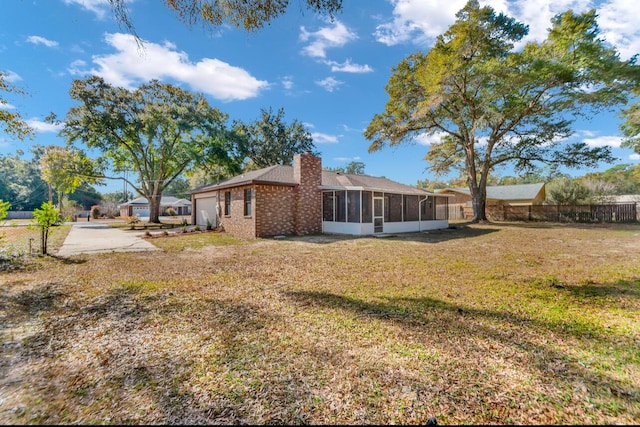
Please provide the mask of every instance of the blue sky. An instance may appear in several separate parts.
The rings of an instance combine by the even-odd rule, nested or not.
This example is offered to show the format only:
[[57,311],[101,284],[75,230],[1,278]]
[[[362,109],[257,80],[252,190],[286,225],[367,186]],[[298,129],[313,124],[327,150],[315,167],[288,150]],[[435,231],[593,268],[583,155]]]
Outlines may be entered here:
[[[290,12],[263,29],[251,33],[228,27],[213,29],[186,26],[159,0],[131,0],[128,4],[138,35],[145,40],[144,51],[140,50],[130,34],[115,22],[106,0],[3,0],[0,22],[0,69],[9,74],[11,82],[27,90],[28,96],[8,98],[9,104],[0,107],[18,110],[38,132],[34,140],[22,142],[0,134],[0,154],[14,154],[19,148],[27,152],[33,143],[64,145],[55,128],[42,121],[51,111],[62,118],[73,104],[68,95],[72,80],[96,73],[112,84],[133,88],[154,78],[205,94],[210,103],[229,115],[229,124],[234,118],[249,122],[259,119],[261,108],[284,108],[286,121],[298,120],[307,126],[322,157],[324,166],[337,167],[354,160],[364,162],[366,174],[386,177],[412,186],[420,179],[434,179],[423,159],[428,149],[429,138],[423,138],[415,143],[368,154],[369,142],[363,137],[363,131],[374,115],[383,111],[387,98],[384,89],[392,68],[410,53],[429,50],[436,36],[447,29],[466,0],[349,0],[333,22],[300,9],[296,0],[291,1]],[[528,40],[543,40],[552,16],[571,8],[579,12],[595,7],[599,14],[599,23],[605,40],[617,46],[623,60],[640,51],[640,13],[630,0],[589,1],[585,0],[491,0],[481,1],[531,26]],[[640,157],[629,150],[620,148],[619,119],[614,111],[575,125],[575,137],[593,145],[610,145],[621,163],[638,164]],[[122,190],[122,181],[111,181],[107,187],[97,187],[102,192]],[[593,170],[568,170],[573,175],[582,175]],[[497,171],[499,175],[511,174],[508,169]],[[602,164],[598,170],[605,170],[613,165]]]

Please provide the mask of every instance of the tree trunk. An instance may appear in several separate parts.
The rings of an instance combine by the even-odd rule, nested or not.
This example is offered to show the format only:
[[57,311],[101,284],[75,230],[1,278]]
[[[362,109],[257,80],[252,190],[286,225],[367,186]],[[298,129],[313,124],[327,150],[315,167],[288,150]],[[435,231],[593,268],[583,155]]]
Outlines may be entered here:
[[486,214],[486,199],[478,196],[478,197],[472,199],[472,203],[474,215],[472,222],[475,223],[484,222],[488,221]]
[[161,195],[153,195],[148,198],[149,202],[149,222],[154,223],[160,223],[159,217],[160,211],[160,207]]

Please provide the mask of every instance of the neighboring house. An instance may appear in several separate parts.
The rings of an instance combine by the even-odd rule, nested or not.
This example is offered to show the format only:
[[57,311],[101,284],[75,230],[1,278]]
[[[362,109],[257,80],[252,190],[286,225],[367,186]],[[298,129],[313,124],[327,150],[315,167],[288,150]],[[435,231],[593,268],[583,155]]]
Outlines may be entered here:
[[[545,183],[537,183],[533,184],[508,185],[500,186],[486,186],[486,206],[488,210],[498,207],[505,206],[517,206],[540,205],[544,203],[546,196],[545,187]],[[447,188],[434,191],[438,194],[446,194],[453,197],[449,200],[450,211],[452,212],[451,219],[454,217],[453,212],[459,212],[461,216],[455,219],[464,218],[468,219],[473,217],[473,209],[471,203],[471,197],[469,188]]]
[[441,196],[383,178],[347,174],[322,170],[321,159],[310,154],[295,155],[293,167],[279,165],[248,172],[220,182],[191,190],[193,207],[192,212],[192,223],[201,226],[215,226],[221,224],[225,230],[231,234],[247,237],[265,237],[279,235],[298,235],[322,233],[331,233],[355,235],[368,235],[378,233],[395,233],[447,228],[447,196]]
[[[130,216],[149,217],[149,205],[148,200],[144,197],[139,197],[124,203],[118,206],[121,216]],[[188,200],[184,199],[179,199],[172,196],[162,196],[160,204],[160,215],[167,215],[168,208],[172,208],[176,215],[190,215],[192,203]]]

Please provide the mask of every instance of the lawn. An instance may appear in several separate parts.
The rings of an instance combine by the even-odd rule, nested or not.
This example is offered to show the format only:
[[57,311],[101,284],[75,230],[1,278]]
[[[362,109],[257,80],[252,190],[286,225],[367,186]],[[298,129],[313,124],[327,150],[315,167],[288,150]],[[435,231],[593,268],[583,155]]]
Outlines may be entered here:
[[119,424],[218,423],[357,424],[424,423],[432,415],[441,424],[640,424],[640,225],[599,226],[512,223],[463,226],[453,229],[383,238],[355,238],[316,236],[282,239],[237,240],[220,233],[193,233],[149,240],[165,251],[74,256],[68,259],[37,258],[19,269],[0,273],[0,423],[5,424]]

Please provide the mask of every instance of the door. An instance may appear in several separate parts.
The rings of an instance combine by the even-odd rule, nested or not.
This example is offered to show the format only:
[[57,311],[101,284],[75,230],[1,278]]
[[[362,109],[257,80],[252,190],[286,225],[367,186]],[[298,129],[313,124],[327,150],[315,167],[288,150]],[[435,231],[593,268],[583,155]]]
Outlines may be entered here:
[[382,233],[384,226],[384,197],[374,197],[373,200],[374,205],[373,208],[374,233]]

